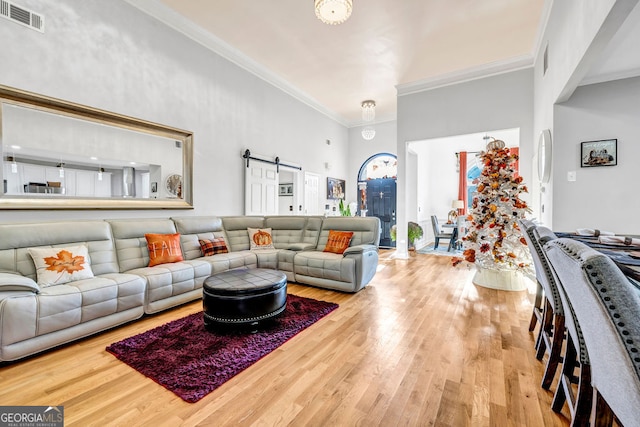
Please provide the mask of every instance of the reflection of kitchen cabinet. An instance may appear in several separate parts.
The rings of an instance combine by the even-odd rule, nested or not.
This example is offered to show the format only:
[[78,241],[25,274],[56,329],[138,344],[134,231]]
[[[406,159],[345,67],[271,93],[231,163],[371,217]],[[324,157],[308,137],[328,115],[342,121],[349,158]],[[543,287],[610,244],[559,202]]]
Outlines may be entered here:
[[26,192],[81,197],[111,197],[111,173],[106,172],[102,173],[102,180],[98,180],[98,172],[74,169],[64,168],[64,177],[60,177],[60,169],[52,166],[45,166],[22,163],[17,163],[18,173],[11,173],[11,162],[5,161],[3,165],[3,177],[7,182],[7,194],[11,195],[22,194]]
[[75,173],[76,177],[75,182],[75,196],[82,197],[111,197],[111,173],[105,172],[102,175],[102,180],[99,179],[98,172],[80,170],[76,170]]
[[65,178],[59,178],[62,182],[65,187],[65,195],[70,196],[76,196],[76,182],[77,180],[76,175],[77,171],[68,169],[65,169]]
[[95,192],[94,172],[88,171],[81,171],[79,169],[76,173],[76,182],[75,195],[79,197],[90,197],[94,196]]
[[16,173],[11,173],[11,162],[4,161],[3,177],[7,184],[6,191],[7,194],[20,194],[23,192],[20,178],[22,165],[17,165],[17,169]]
[[111,173],[105,172],[102,175],[102,180],[99,180],[98,173],[94,173],[94,180],[95,194],[94,192],[95,197],[112,197],[111,188]]
[[61,169],[53,167],[45,167],[45,182],[60,182],[63,187],[66,180],[68,170],[64,169],[64,175],[66,176],[60,177],[60,171]]
[[33,183],[40,183],[45,184],[46,182],[45,167],[36,165],[26,164],[22,165],[22,179],[21,179],[24,184]]

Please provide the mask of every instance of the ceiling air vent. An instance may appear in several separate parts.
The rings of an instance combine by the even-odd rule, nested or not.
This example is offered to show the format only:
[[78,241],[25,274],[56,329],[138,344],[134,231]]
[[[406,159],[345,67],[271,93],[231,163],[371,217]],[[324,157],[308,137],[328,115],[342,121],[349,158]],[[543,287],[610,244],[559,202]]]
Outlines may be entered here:
[[44,32],[44,16],[41,15],[29,10],[18,6],[6,0],[0,0],[0,16],[1,16],[14,22],[36,30],[40,32]]

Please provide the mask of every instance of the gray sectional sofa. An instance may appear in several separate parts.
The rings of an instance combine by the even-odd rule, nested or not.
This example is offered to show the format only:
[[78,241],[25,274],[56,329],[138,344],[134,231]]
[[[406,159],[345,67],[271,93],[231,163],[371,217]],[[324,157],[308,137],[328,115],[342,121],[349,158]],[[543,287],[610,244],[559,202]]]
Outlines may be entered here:
[[[346,292],[357,292],[367,285],[375,274],[378,262],[378,246],[380,235],[380,224],[378,218],[300,216],[236,217],[193,216],[171,218],[48,222],[44,223],[0,223],[0,361],[15,360],[98,332],[202,297],[202,284],[209,275],[232,269],[256,267],[278,269],[285,273],[289,281]],[[36,269],[28,248],[66,247],[83,244],[87,248],[94,277],[41,288],[36,282]],[[145,233],[172,234],[179,232],[183,261],[150,267]],[[354,232],[350,245],[343,254],[323,252],[330,230]],[[274,249],[250,250],[248,228],[272,228]],[[228,252],[202,257],[199,239],[225,238]]]

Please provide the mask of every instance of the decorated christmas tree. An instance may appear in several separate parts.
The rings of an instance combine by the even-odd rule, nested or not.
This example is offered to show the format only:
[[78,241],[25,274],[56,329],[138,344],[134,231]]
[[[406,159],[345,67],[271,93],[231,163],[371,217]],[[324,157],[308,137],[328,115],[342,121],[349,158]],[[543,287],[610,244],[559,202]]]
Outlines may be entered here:
[[525,240],[520,231],[517,220],[523,218],[530,210],[525,202],[519,198],[521,194],[528,192],[527,187],[522,183],[523,179],[516,174],[515,166],[518,156],[506,148],[503,141],[493,140],[487,144],[487,151],[481,154],[484,167],[477,183],[477,192],[474,196],[470,212],[467,218],[468,232],[463,238],[463,258],[457,257],[453,258],[453,266],[464,262],[473,263],[481,270],[516,271],[527,274],[531,273],[531,260]]

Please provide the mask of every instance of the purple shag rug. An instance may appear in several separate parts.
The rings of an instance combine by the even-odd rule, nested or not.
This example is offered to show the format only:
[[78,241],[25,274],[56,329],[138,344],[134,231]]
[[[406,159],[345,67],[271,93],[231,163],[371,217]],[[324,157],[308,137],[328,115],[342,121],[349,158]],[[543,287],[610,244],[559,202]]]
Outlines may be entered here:
[[155,328],[143,333],[109,345],[106,350],[141,373],[173,392],[184,400],[191,403],[196,402],[294,336],[337,308],[337,304],[288,294],[286,310],[278,317],[260,325],[257,332],[234,332],[212,333],[205,330],[203,320],[203,312],[196,313]]

